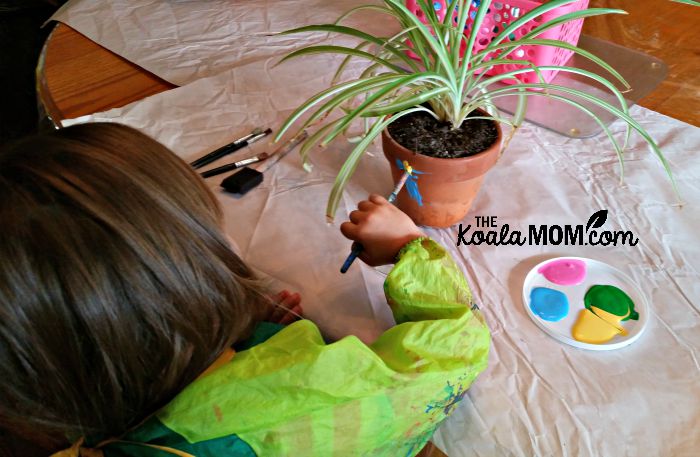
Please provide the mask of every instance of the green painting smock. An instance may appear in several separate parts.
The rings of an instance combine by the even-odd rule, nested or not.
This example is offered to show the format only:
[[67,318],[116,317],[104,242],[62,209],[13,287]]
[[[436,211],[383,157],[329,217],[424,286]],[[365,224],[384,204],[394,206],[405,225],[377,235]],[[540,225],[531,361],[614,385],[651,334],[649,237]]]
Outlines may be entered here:
[[439,424],[449,415],[479,373],[486,369],[490,340],[489,331],[473,302],[467,282],[447,252],[431,239],[420,239],[405,245],[384,285],[386,297],[398,324],[368,346],[352,335],[327,345],[315,324],[305,319],[289,325],[262,343],[237,353],[230,362],[194,382],[147,422],[118,441],[102,448],[106,457],[128,455],[165,457],[174,455],[217,456],[413,456],[421,450]]

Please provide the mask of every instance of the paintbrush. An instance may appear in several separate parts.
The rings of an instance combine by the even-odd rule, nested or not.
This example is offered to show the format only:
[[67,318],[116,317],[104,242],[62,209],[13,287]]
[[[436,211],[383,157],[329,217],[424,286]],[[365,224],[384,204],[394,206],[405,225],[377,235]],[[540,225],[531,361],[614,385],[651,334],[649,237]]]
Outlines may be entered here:
[[229,192],[243,195],[263,182],[263,172],[268,170],[293,150],[299,144],[305,140],[308,136],[307,131],[302,131],[301,133],[287,142],[269,155],[269,159],[257,170],[247,167],[245,167],[222,181],[221,186]]
[[[405,160],[403,163],[405,170],[398,182],[387,199],[389,203],[394,203],[399,193],[406,183],[409,177],[413,174],[413,169]],[[352,246],[351,251],[340,270],[341,273],[346,273],[356,258],[360,255],[363,250],[363,247],[360,243],[354,242]]]
[[256,156],[233,163],[221,166],[201,173],[202,178],[206,178],[217,175],[239,168],[248,165],[266,160],[271,155],[266,152],[264,152]]
[[241,149],[263,138],[273,131],[269,128],[265,130],[260,128],[256,128],[249,134],[233,142],[215,150],[196,160],[190,163],[191,166],[196,169],[200,168],[212,162]]

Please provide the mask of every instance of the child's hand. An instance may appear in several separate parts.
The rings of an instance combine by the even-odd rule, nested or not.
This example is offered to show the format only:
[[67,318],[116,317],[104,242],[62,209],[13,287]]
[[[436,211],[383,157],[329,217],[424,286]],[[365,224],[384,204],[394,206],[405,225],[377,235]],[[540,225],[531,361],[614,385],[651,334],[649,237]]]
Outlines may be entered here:
[[272,297],[272,307],[269,314],[265,320],[275,323],[286,325],[298,320],[303,311],[300,305],[301,299],[300,295],[296,293],[291,294],[288,290],[284,290]]
[[360,243],[364,249],[359,258],[371,266],[376,266],[394,263],[396,255],[404,245],[413,240],[425,236],[408,216],[381,196],[372,193],[368,200],[362,201],[358,204],[358,210],[352,211],[349,216],[350,222],[344,222],[340,227],[342,234],[349,239]]

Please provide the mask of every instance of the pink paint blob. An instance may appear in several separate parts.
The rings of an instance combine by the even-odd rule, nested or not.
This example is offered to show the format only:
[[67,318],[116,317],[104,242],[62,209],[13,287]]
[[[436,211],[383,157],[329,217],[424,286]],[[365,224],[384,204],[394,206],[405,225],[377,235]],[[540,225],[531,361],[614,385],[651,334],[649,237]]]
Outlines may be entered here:
[[538,269],[538,273],[542,274],[546,279],[555,284],[564,286],[581,284],[584,280],[586,276],[586,265],[584,261],[573,259],[560,259],[549,262]]

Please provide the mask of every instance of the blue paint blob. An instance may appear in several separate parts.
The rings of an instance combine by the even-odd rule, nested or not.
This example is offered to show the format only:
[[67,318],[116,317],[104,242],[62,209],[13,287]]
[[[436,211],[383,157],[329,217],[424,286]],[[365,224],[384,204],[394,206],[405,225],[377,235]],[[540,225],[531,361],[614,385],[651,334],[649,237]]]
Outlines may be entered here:
[[544,320],[555,322],[561,320],[568,315],[569,308],[568,297],[563,293],[556,290],[543,287],[537,287],[532,290],[530,296],[530,307],[533,313],[534,313]]

